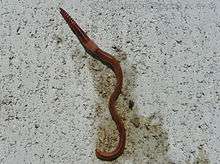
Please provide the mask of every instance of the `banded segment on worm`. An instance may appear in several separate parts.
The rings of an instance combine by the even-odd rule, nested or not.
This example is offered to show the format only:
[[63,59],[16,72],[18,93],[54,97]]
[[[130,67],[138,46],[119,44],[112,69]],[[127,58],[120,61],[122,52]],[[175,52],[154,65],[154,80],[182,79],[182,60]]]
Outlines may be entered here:
[[117,112],[116,109],[116,102],[118,98],[118,97],[121,93],[121,91],[123,83],[123,75],[121,67],[119,61],[116,60],[113,56],[106,52],[100,49],[87,35],[74,20],[70,16],[64,9],[60,8],[60,12],[64,19],[67,23],[70,28],[77,37],[87,53],[88,53],[93,57],[99,60],[105,64],[110,67],[115,74],[116,78],[116,85],[113,92],[110,97],[108,105],[111,116],[117,127],[117,129],[119,133],[119,141],[116,148],[113,151],[109,152],[101,151],[97,149],[96,150],[96,156],[100,159],[108,161],[114,160],[123,154],[125,148],[126,138],[126,131],[124,127],[124,124]]

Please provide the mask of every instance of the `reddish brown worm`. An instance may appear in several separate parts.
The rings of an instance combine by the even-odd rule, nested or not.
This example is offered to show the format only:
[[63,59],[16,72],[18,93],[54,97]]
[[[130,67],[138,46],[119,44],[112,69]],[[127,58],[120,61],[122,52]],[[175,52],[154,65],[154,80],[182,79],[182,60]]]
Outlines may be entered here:
[[77,37],[87,53],[91,55],[93,57],[99,60],[106,65],[112,69],[112,70],[115,74],[117,80],[116,85],[113,92],[110,97],[108,107],[109,105],[110,114],[116,125],[119,133],[119,141],[116,148],[113,151],[109,152],[101,151],[97,149],[96,150],[96,156],[100,159],[110,161],[115,159],[119,157],[124,152],[126,140],[126,130],[125,130],[123,122],[118,114],[116,110],[116,102],[118,98],[118,97],[121,93],[121,91],[123,83],[123,76],[121,67],[119,61],[116,60],[113,56],[106,52],[100,49],[87,35],[79,26],[70,16],[64,9],[60,8],[60,12],[64,19],[66,21],[70,28]]

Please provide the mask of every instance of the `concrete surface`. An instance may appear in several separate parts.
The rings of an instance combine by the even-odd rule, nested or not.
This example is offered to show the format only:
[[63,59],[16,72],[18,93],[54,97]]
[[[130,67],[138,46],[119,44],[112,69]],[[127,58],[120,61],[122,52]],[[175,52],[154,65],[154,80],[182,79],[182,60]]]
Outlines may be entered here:
[[118,109],[126,125],[128,139],[124,154],[113,163],[209,163],[215,164],[220,163],[220,1],[202,0],[171,1],[159,0],[107,0],[103,1],[97,0],[88,1],[84,0],[49,1],[43,0],[0,0],[0,8],[0,114],[0,163],[5,164],[78,163],[105,163],[96,158],[94,152],[95,148],[111,150],[117,140],[117,132],[107,109],[107,100],[114,86],[114,76],[110,70],[86,54],[79,42],[70,30],[59,13],[59,7],[66,9],[70,14],[96,42],[102,48],[108,52],[113,54],[121,61],[125,79],[123,92],[118,101]]

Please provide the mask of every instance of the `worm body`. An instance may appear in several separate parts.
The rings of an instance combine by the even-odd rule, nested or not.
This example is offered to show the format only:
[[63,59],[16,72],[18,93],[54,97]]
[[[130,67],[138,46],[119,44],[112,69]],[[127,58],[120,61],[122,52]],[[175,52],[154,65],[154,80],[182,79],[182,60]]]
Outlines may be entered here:
[[70,28],[77,37],[82,45],[86,51],[88,53],[93,57],[99,60],[105,64],[110,67],[115,74],[117,81],[116,80],[116,85],[113,92],[110,97],[108,106],[111,116],[117,127],[117,129],[119,133],[119,141],[116,148],[111,152],[106,152],[96,149],[96,156],[100,159],[109,161],[113,160],[117,158],[124,152],[126,140],[126,133],[123,122],[117,112],[115,107],[118,97],[121,93],[121,91],[123,83],[123,76],[121,67],[119,61],[116,60],[113,56],[106,52],[100,49],[87,35],[79,26],[70,16],[64,9],[60,8],[60,12],[63,17],[69,26]]

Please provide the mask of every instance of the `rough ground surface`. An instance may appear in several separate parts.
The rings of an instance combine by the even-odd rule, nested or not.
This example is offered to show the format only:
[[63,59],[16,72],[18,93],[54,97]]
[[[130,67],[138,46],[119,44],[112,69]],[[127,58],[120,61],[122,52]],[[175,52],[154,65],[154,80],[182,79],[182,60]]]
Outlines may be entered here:
[[28,0],[0,0],[0,143],[0,164],[32,164],[44,163],[48,164],[73,163],[103,163],[95,157],[94,149],[111,150],[117,142],[117,132],[107,109],[107,100],[114,86],[114,76],[112,72],[98,61],[91,58],[84,50],[66,24],[59,13],[59,7],[63,7],[104,50],[115,55],[117,59],[121,61],[125,77],[123,93],[119,98],[117,107],[126,125],[128,139],[124,155],[111,163],[143,164],[148,163],[220,163],[220,1],[187,0],[183,1],[166,0],[137,0],[133,1],[125,0],[68,0],[64,1]]

